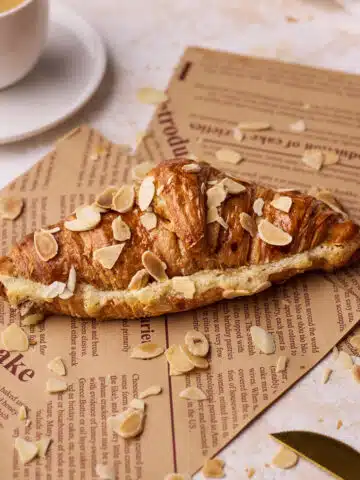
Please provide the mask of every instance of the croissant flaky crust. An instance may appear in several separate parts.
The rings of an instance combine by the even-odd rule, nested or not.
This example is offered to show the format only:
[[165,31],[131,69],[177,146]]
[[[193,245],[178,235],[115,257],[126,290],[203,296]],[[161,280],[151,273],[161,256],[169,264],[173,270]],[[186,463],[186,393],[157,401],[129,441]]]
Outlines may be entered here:
[[134,187],[112,188],[99,197],[97,205],[89,206],[48,229],[43,247],[51,259],[40,250],[43,232],[27,235],[20,244],[14,246],[8,256],[0,259],[0,275],[1,293],[11,304],[39,311],[102,319],[113,318],[135,318],[187,310],[228,298],[253,294],[304,271],[315,269],[331,270],[345,265],[357,258],[360,247],[359,227],[343,214],[336,203],[332,204],[293,190],[276,191],[253,183],[248,183],[226,174],[205,163],[197,163],[183,158],[160,163],[153,168],[137,167]]

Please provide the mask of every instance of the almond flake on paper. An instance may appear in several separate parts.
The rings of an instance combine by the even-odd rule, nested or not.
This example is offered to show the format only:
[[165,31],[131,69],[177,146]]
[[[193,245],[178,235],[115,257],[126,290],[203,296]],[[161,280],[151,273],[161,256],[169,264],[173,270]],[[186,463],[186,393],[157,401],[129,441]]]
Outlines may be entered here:
[[117,415],[108,418],[108,424],[113,432],[126,439],[135,437],[142,433],[144,427],[145,413],[141,410],[128,409],[123,412]]
[[163,354],[165,349],[161,346],[155,343],[143,343],[138,345],[133,348],[130,356],[131,358],[148,360],[159,356]]
[[276,373],[279,373],[286,370],[287,365],[288,361],[288,358],[285,356],[280,356],[277,361],[276,369]]
[[222,478],[225,476],[224,469],[225,462],[224,461],[220,459],[215,458],[213,459],[207,459],[204,463],[202,470],[203,475],[207,478]]
[[327,367],[325,368],[324,369],[322,375],[321,383],[324,384],[326,384],[328,381],[332,373],[332,369],[331,369]]
[[132,209],[134,204],[135,198],[135,191],[133,185],[123,185],[117,192],[113,197],[112,209],[120,213],[126,213]]
[[185,373],[194,369],[194,365],[190,361],[187,355],[185,354],[180,345],[171,345],[165,352],[165,356],[168,362],[173,369],[178,372]]
[[27,418],[27,411],[25,406],[23,405],[21,405],[18,412],[18,419],[21,421],[25,421]]
[[339,155],[336,152],[332,151],[327,151],[325,152],[324,153],[324,165],[333,165],[338,163],[340,159]]
[[305,131],[306,130],[306,126],[304,120],[299,120],[295,122],[290,124],[289,126],[289,130],[294,133],[301,133]]
[[289,469],[294,467],[297,463],[299,458],[297,454],[291,450],[285,447],[281,447],[277,454],[273,457],[272,461],[272,465],[278,468],[283,469]]
[[140,181],[142,181],[147,175],[156,165],[155,163],[151,162],[143,162],[133,167],[132,172],[132,176],[133,180]]
[[322,168],[324,161],[324,156],[322,151],[314,149],[315,150],[309,150],[309,149],[304,152],[302,159],[303,163],[309,167],[313,169],[318,171]]
[[43,458],[47,455],[46,454],[51,442],[52,442],[52,438],[50,437],[41,437],[40,440],[39,440],[35,442],[38,449],[38,455],[42,458]]
[[35,443],[27,441],[20,437],[15,438],[15,448],[18,452],[21,463],[24,464],[28,463],[36,457],[38,453],[38,449]]
[[241,212],[240,215],[240,223],[243,229],[248,232],[251,236],[251,237],[255,237],[257,232],[257,225],[255,221],[250,215],[245,212]]
[[249,467],[251,468],[247,469],[247,476],[249,479],[253,478],[254,474],[255,476],[256,471],[253,467]]
[[56,393],[66,391],[68,387],[67,382],[61,379],[53,378],[49,378],[46,383],[46,391],[49,393]]
[[233,135],[234,139],[238,142],[242,142],[244,138],[244,135],[241,130],[237,127],[236,126],[233,130]]
[[58,374],[56,375],[64,376],[66,375],[66,371],[64,363],[61,357],[59,356],[58,356],[53,359],[47,364],[47,368],[54,373]]
[[153,396],[159,395],[162,391],[162,387],[158,385],[152,385],[141,392],[139,393],[138,398],[140,399],[144,399],[148,397]]
[[24,352],[28,350],[29,346],[29,341],[28,337],[24,331],[15,323],[12,323],[6,327],[1,333],[1,340],[6,350],[10,352],[14,351],[15,352]]
[[209,350],[209,343],[206,337],[203,333],[196,330],[191,330],[186,333],[185,338],[185,345],[187,346],[190,353],[195,356],[204,357],[208,354]]
[[192,299],[194,297],[196,290],[195,283],[190,279],[186,277],[173,277],[171,281],[172,285],[172,287],[177,293],[181,294],[184,298],[188,299]]
[[168,279],[166,272],[166,264],[159,259],[153,252],[149,251],[145,251],[142,255],[142,261],[143,265],[149,274],[156,280],[160,282],[164,281]]
[[290,210],[293,202],[291,197],[287,196],[279,196],[271,201],[270,205],[271,205],[278,210],[282,211],[288,214]]
[[142,216],[141,214],[140,221],[142,225],[143,225],[146,230],[150,231],[157,227],[157,217],[155,213],[149,212],[145,212]]
[[260,131],[272,129],[270,123],[261,121],[255,121],[253,122],[242,122],[238,124],[236,128],[237,128],[241,131]]
[[338,357],[336,361],[336,366],[346,370],[350,370],[351,369],[353,365],[353,361],[351,357],[348,353],[344,351],[340,351]]
[[24,201],[20,198],[12,196],[6,197],[0,197],[0,218],[5,219],[11,220],[15,220],[21,213],[23,209],[24,205]]
[[229,149],[222,148],[215,152],[215,155],[218,161],[233,164],[235,165],[240,163],[243,159],[241,155],[237,152],[233,150]]
[[184,473],[169,473],[171,474],[167,474],[164,478],[164,480],[191,480],[191,478],[190,474]]
[[207,399],[207,397],[205,393],[200,389],[196,387],[191,386],[186,388],[179,393],[179,397],[182,398],[189,400],[201,401]]
[[40,313],[38,314],[31,314],[24,317],[21,322],[23,326],[28,326],[35,325],[43,321],[44,319],[44,314]]
[[360,383],[360,365],[355,364],[352,368],[352,374],[353,378],[356,383]]
[[145,409],[145,403],[143,399],[137,398],[135,398],[131,400],[129,404],[129,408],[136,409],[136,410],[140,410],[144,411]]
[[138,90],[136,95],[139,102],[145,104],[157,105],[166,101],[168,98],[167,94],[163,91],[150,87],[143,87],[139,89]]
[[56,256],[58,252],[58,244],[54,236],[50,232],[40,230],[34,233],[34,244],[35,250],[38,256],[42,261],[46,262],[50,260]]
[[252,326],[250,329],[251,338],[256,348],[258,348],[262,353],[267,354],[273,354],[276,348],[274,340],[272,334],[267,332],[262,328],[258,326]]
[[260,222],[258,226],[258,233],[260,238],[266,243],[270,245],[279,246],[285,246],[291,243],[293,239],[291,235],[284,231],[280,228],[274,225],[267,220],[263,218]]
[[195,355],[192,354],[189,350],[187,346],[188,345],[181,345],[180,347],[181,349],[185,354],[190,362],[191,363],[192,363],[194,367],[202,369],[206,369],[210,366],[208,360],[203,357]]
[[258,198],[254,201],[253,206],[253,210],[257,216],[262,216],[263,212],[263,208],[265,203],[263,199],[262,198]]
[[338,420],[337,424],[336,429],[339,430],[341,429],[343,425],[343,422],[340,418],[340,420]]
[[351,346],[355,349],[356,349],[359,354],[360,352],[360,335],[358,334],[359,335],[352,336],[349,341]]
[[114,474],[112,468],[105,464],[97,464],[95,469],[96,473],[97,476],[102,480],[114,480]]

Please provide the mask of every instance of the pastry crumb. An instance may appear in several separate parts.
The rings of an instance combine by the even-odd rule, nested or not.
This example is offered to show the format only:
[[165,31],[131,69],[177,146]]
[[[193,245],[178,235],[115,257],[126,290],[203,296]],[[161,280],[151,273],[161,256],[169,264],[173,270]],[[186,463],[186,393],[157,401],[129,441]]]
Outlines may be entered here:
[[341,419],[339,420],[338,420],[336,428],[337,430],[341,429],[343,425],[343,421]]

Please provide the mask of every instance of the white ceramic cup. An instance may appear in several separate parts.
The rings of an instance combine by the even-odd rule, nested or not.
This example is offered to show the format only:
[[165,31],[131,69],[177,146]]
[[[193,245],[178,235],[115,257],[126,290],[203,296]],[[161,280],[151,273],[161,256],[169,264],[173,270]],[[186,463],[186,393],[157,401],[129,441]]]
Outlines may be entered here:
[[0,13],[0,89],[4,88],[13,84],[25,76],[36,64],[45,45],[48,27],[48,0],[25,0],[13,9]]

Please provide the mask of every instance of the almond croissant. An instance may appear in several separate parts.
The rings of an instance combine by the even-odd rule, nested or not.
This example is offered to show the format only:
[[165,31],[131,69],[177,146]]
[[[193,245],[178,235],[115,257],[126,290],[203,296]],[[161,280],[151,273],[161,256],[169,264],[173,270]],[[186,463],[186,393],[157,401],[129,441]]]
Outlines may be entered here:
[[253,183],[244,182],[217,170],[208,164],[176,159],[164,162],[148,171],[149,164],[136,167],[136,179],[133,186],[111,187],[98,196],[95,204],[77,209],[74,215],[44,230],[29,235],[6,256],[0,259],[0,276],[1,294],[13,305],[38,311],[101,319],[114,318],[135,318],[187,310],[228,298],[254,294],[304,271],[315,269],[332,270],[349,263],[359,256],[360,246],[359,227],[347,218],[338,207],[296,191],[275,191]]

